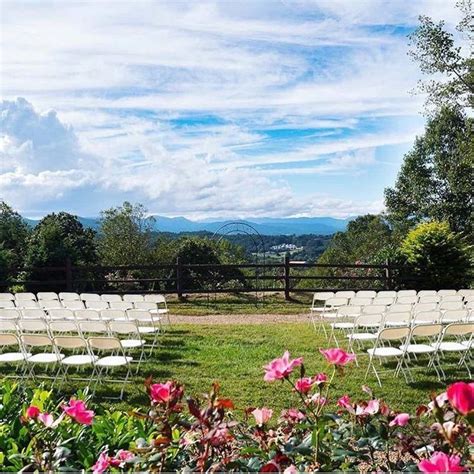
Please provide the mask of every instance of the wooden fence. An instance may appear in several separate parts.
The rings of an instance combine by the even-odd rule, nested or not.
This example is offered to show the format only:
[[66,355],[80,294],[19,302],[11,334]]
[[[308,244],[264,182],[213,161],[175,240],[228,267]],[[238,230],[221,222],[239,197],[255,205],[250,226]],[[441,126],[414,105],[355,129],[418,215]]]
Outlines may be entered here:
[[0,281],[0,292],[17,285],[22,285],[27,291],[82,291],[120,293],[156,293],[177,294],[180,298],[185,294],[199,293],[272,292],[283,292],[286,299],[291,299],[291,293],[346,289],[350,290],[365,289],[392,289],[419,286],[421,278],[414,275],[409,267],[393,265],[388,262],[381,265],[355,264],[317,264],[293,261],[287,256],[280,263],[256,264],[184,264],[178,259],[174,264],[162,265],[94,266],[74,266],[68,258],[62,266],[29,268],[16,273],[17,276],[6,281]]

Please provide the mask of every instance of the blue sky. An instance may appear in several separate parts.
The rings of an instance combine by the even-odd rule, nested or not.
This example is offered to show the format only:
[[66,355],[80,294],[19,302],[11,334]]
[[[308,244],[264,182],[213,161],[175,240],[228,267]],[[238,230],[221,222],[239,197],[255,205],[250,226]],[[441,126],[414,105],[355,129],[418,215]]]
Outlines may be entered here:
[[387,1],[377,0],[287,0],[206,2],[108,1],[29,2],[2,0],[1,48],[0,197],[31,218],[62,209],[88,217],[126,200],[143,203],[151,213],[194,218],[272,216],[347,216],[383,210],[383,189],[393,184],[404,153],[410,148],[416,135],[423,132],[422,97],[410,95],[420,77],[417,67],[407,56],[407,34],[415,28],[419,13],[445,20],[451,29],[459,19],[452,0]]

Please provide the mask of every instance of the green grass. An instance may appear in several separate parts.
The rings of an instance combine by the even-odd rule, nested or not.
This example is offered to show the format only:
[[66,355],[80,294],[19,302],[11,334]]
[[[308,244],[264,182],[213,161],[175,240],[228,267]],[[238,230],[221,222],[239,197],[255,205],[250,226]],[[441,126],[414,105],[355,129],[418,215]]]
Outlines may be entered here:
[[258,296],[254,293],[218,294],[211,294],[207,295],[203,294],[190,295],[180,301],[176,296],[171,295],[166,298],[172,314],[189,315],[196,315],[241,314],[292,314],[307,313],[311,304],[312,294],[306,293],[300,293],[292,295],[291,301],[285,301],[283,294],[279,292],[267,293]]
[[[308,374],[329,370],[318,350],[329,346],[323,336],[317,335],[309,324],[225,325],[197,325],[184,324],[172,326],[162,338],[160,347],[155,350],[152,358],[141,366],[139,375],[134,375],[132,383],[127,387],[125,401],[117,403],[116,408],[127,409],[145,405],[147,401],[142,382],[150,374],[156,382],[174,379],[185,384],[187,393],[196,395],[207,393],[213,381],[219,381],[222,388],[222,395],[233,399],[239,412],[247,407],[265,405],[278,410],[295,404],[298,400],[285,383],[264,383],[262,366],[288,349],[292,357],[303,356]],[[427,402],[431,391],[441,392],[446,385],[437,382],[434,373],[426,369],[425,364],[420,364],[420,368],[414,372],[416,382],[407,386],[402,377],[396,379],[392,371],[383,375],[383,387],[379,389],[373,376],[369,377],[366,383],[373,388],[377,396],[381,397],[395,409],[413,411],[421,403]],[[360,367],[350,366],[345,369],[345,376],[336,376],[331,400],[335,401],[341,394],[348,393],[356,399],[367,397],[362,391],[366,361],[365,357],[360,359]],[[111,384],[101,386],[97,393],[96,403],[111,404],[104,398],[117,389]],[[461,370],[448,371],[451,381],[464,378]],[[69,384],[63,390],[64,396],[72,393],[81,385]]]

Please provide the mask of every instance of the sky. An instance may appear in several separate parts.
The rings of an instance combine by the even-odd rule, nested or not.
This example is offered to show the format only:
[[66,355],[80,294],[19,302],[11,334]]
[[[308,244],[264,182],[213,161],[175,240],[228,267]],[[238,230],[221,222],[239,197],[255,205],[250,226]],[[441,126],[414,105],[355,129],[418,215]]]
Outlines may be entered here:
[[410,94],[420,78],[418,66],[409,59],[407,35],[416,27],[420,13],[445,22],[450,29],[460,20],[452,0],[301,0],[189,1],[39,1],[1,0],[0,67],[0,197],[28,218],[62,210],[89,217],[126,200],[144,204],[150,213],[199,219],[224,218],[319,216],[345,217],[383,210],[383,189],[394,184],[402,159],[424,127],[423,96]]

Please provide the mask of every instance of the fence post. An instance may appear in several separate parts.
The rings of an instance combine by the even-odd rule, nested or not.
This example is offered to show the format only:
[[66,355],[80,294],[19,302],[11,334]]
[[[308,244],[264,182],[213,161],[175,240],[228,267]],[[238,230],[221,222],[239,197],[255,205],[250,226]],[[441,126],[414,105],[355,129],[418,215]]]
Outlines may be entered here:
[[284,261],[284,286],[285,300],[290,300],[290,258],[288,254],[285,254]]
[[181,299],[183,295],[182,286],[182,267],[181,262],[179,257],[177,257],[176,262],[176,289],[178,298]]
[[66,291],[72,291],[73,289],[73,280],[72,263],[70,257],[67,257],[65,263],[65,267],[66,287]]

